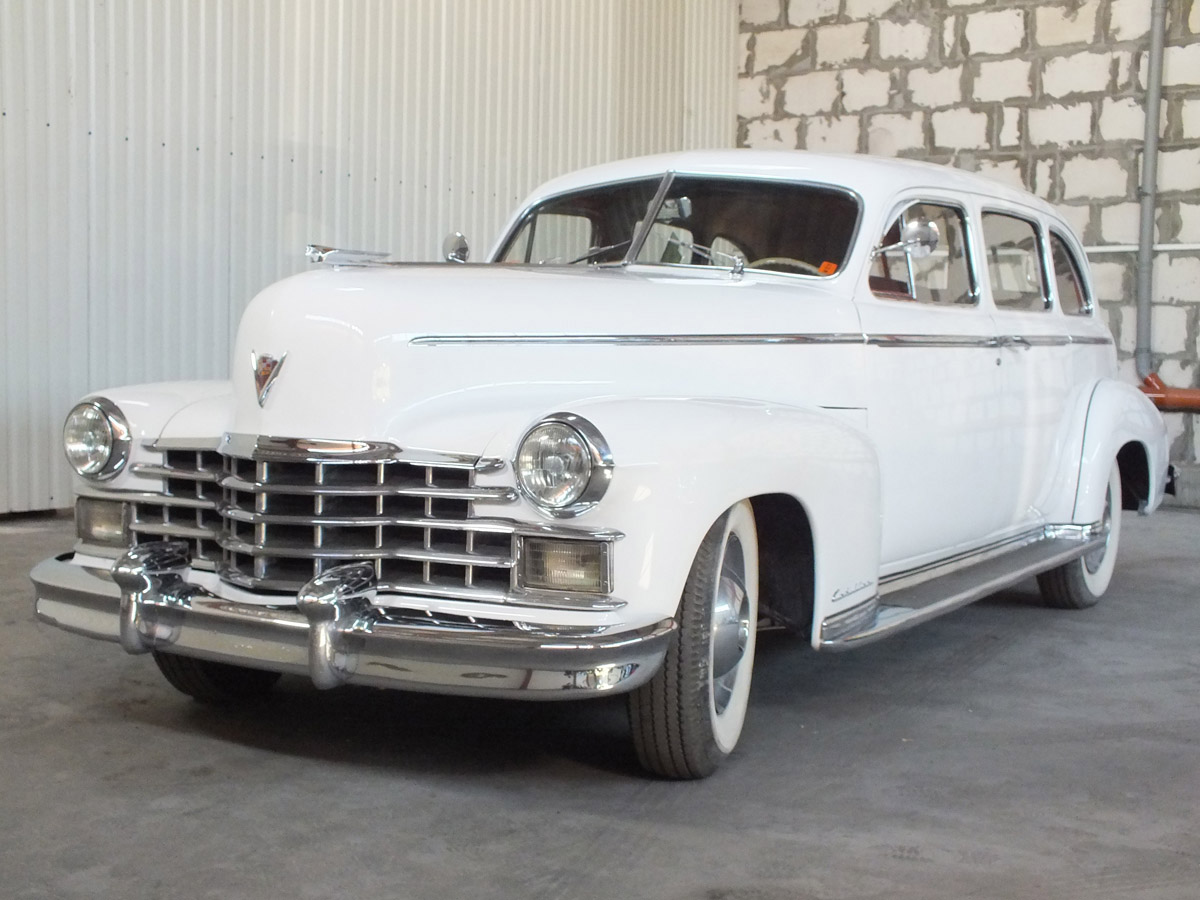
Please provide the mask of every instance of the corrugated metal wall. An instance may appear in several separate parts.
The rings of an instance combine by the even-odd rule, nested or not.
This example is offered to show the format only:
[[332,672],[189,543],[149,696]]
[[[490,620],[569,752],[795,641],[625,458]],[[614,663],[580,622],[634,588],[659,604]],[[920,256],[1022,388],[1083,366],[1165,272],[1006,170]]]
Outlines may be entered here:
[[0,512],[68,506],[71,492],[59,445],[60,422],[75,397],[89,390],[130,382],[227,376],[230,342],[242,307],[264,284],[302,268],[305,242],[391,250],[404,259],[434,259],[444,233],[460,227],[480,252],[491,241],[510,208],[540,180],[573,168],[633,154],[734,143],[736,0],[66,0],[0,0],[0,330],[3,334],[0,395]]

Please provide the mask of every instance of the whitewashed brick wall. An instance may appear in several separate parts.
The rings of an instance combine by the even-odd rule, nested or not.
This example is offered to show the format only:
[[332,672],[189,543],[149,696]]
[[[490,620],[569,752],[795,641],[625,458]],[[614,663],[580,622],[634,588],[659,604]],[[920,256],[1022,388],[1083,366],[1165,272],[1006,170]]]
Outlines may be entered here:
[[[1135,381],[1132,357],[1135,335],[1135,251],[1105,249],[1137,243],[1139,184],[1151,0],[742,0],[742,63],[740,72],[739,143],[745,146],[899,155],[954,165],[1027,188],[1056,205],[1087,243],[1101,311],[1116,336],[1126,378]],[[1162,109],[1157,242],[1182,246],[1156,255],[1152,343],[1155,365],[1169,386],[1200,387],[1200,252],[1186,247],[1200,244],[1200,0],[1169,0]],[[1168,413],[1174,461],[1200,464],[1200,417]]]

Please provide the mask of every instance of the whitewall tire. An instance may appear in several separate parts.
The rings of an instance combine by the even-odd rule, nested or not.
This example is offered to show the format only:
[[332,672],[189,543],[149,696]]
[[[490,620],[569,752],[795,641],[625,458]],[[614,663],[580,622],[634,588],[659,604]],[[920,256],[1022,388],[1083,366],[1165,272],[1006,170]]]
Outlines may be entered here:
[[1105,537],[1104,545],[1078,559],[1037,576],[1044,603],[1052,608],[1081,609],[1094,606],[1107,590],[1114,572],[1118,551],[1121,527],[1122,495],[1119,469],[1115,461],[1110,472],[1101,524]]
[[745,721],[754,659],[758,610],[758,547],[753,512],[747,500],[730,508],[708,531],[695,557],[680,603],[677,623],[663,667],[650,682],[629,696],[630,723],[639,761],[649,771],[665,777],[681,779],[700,778],[711,774],[736,746]]

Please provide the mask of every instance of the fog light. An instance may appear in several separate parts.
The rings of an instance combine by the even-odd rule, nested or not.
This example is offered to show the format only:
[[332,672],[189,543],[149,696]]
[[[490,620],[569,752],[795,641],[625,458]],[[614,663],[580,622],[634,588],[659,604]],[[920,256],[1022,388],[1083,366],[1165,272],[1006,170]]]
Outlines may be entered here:
[[609,543],[575,540],[556,540],[526,537],[521,540],[522,584],[527,588],[572,592],[607,593],[611,590],[609,572]]
[[571,684],[572,688],[594,691],[604,691],[613,689],[633,675],[639,667],[635,662],[619,666],[610,664],[600,666],[590,669],[571,673]]
[[75,520],[77,537],[83,542],[118,547],[125,547],[129,546],[128,521],[128,505],[124,503],[83,497],[78,497],[75,506]]

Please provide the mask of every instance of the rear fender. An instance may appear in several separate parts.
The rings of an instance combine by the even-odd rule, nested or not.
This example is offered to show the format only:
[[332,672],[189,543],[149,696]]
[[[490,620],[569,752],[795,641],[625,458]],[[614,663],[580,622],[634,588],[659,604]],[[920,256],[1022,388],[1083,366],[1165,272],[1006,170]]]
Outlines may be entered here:
[[1122,447],[1135,442],[1144,450],[1149,470],[1149,492],[1144,511],[1152,511],[1161,503],[1168,465],[1166,429],[1160,413],[1139,389],[1121,382],[1105,379],[1098,383],[1090,399],[1080,465],[1080,475],[1073,516],[1074,523],[1085,524],[1098,521],[1102,517],[1109,473]]

